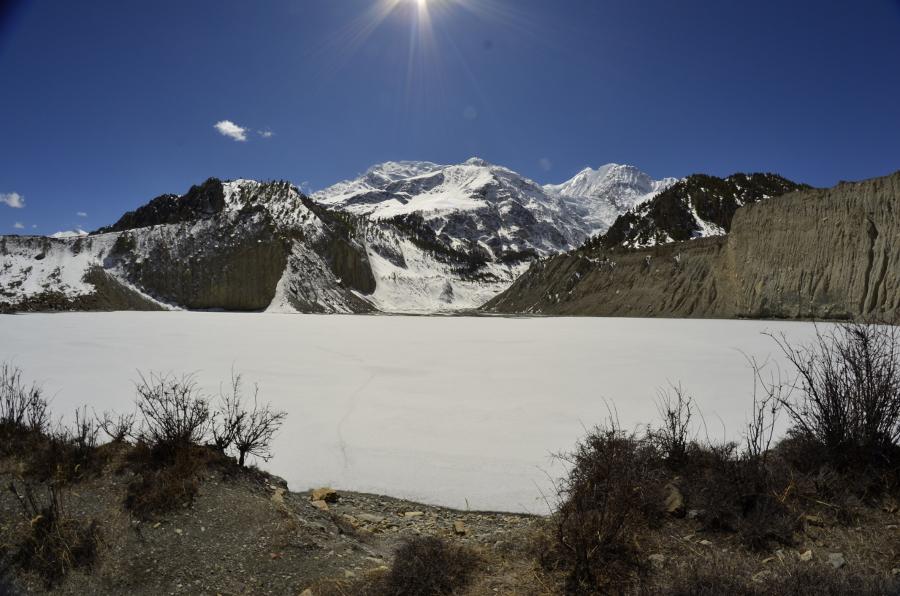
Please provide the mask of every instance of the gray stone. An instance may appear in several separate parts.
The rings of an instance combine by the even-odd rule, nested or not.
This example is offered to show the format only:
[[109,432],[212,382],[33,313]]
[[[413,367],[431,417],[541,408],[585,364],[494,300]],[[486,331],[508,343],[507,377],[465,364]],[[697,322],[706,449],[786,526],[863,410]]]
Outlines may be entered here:
[[846,559],[842,553],[829,553],[827,559],[829,564],[836,569],[840,569],[846,565]]

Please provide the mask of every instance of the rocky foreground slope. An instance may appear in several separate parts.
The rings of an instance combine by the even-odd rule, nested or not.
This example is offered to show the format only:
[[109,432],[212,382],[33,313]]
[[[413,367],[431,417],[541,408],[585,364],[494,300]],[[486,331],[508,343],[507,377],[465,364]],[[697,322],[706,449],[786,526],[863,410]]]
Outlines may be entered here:
[[896,320],[900,310],[900,171],[890,176],[854,183],[842,183],[831,189],[804,189],[773,200],[749,204],[735,211],[729,235],[639,249],[607,248],[598,243],[537,262],[506,291],[483,307],[489,312],[569,315],[698,317],[822,318],[837,319],[861,317]]

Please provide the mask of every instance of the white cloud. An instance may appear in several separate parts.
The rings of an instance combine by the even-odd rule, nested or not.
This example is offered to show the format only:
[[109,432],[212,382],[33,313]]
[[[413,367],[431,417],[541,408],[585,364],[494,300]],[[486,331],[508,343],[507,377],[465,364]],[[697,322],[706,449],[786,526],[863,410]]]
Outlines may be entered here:
[[24,208],[25,204],[24,197],[16,192],[10,193],[0,193],[0,203],[5,204],[12,208]]
[[83,211],[79,211],[75,214],[79,217],[85,218],[89,215],[85,212]]
[[543,171],[547,172],[552,169],[552,161],[548,158],[544,157],[539,160],[539,166]]
[[236,141],[243,142],[247,140],[247,129],[236,124],[229,120],[223,120],[218,122],[214,125],[215,129],[221,134],[230,138]]
[[270,130],[257,130],[258,134],[263,138],[267,139],[272,137],[273,135],[274,137],[274,132]]
[[13,226],[13,228],[18,229],[24,229],[25,227],[25,225],[23,223],[19,222],[15,222]]

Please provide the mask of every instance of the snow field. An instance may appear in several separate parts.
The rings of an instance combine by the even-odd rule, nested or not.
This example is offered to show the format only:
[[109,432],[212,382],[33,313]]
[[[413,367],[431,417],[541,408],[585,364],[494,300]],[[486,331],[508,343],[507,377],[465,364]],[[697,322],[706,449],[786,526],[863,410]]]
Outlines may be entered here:
[[132,409],[136,371],[195,372],[204,390],[215,395],[234,367],[250,383],[259,383],[261,398],[288,412],[287,422],[273,445],[274,459],[262,467],[286,479],[294,491],[327,484],[339,489],[379,493],[460,508],[546,513],[553,480],[565,471],[550,456],[571,448],[587,429],[616,412],[622,425],[631,428],[656,420],[656,390],[678,381],[696,398],[706,422],[700,436],[739,439],[750,408],[752,378],[744,354],[779,363],[776,346],[762,331],[785,332],[792,341],[809,341],[815,330],[807,323],[714,320],[348,316],[168,312],[164,313],[84,313],[0,316],[0,357],[22,367],[27,377],[43,384],[55,415],[69,418],[79,405],[123,411]]

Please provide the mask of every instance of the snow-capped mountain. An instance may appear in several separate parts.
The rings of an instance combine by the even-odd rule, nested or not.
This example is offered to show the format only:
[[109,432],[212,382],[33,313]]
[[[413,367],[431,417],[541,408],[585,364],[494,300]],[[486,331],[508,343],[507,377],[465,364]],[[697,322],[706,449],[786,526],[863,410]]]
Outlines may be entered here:
[[667,178],[655,180],[634,166],[609,163],[597,169],[586,168],[571,179],[560,184],[544,186],[545,191],[554,196],[563,197],[582,218],[585,231],[589,237],[605,232],[620,215],[647,201],[676,183],[678,178]]
[[513,255],[529,254],[542,256],[569,249],[585,239],[582,220],[563,198],[547,194],[540,185],[506,168],[490,164],[478,158],[473,158],[462,164],[442,166],[427,162],[391,162],[375,166],[358,179],[342,182],[312,195],[312,199],[329,208],[367,217],[374,221],[412,222],[425,225],[434,232],[435,240],[450,249],[473,254],[480,253],[490,260],[498,260]]
[[388,162],[373,167],[356,179],[340,182],[308,198],[287,182],[223,181],[211,179],[181,195],[165,194],[122,216],[117,223],[86,236],[55,238],[8,236],[0,244],[0,307],[8,310],[134,308],[172,308],[322,312],[442,312],[477,308],[508,287],[535,259],[571,250],[608,226],[608,222],[671,184],[670,180],[655,181],[632,166],[611,165],[584,171],[564,184],[544,187],[508,169],[474,158],[461,164],[441,165],[429,162]]
[[654,180],[633,166],[610,164],[597,170],[588,169],[561,185],[542,186],[510,170],[475,157],[461,164],[441,165],[430,162],[390,162],[374,166],[357,179],[341,182],[312,195],[312,199],[324,207],[366,219],[367,235],[361,241],[365,246],[377,282],[373,301],[381,310],[430,312],[476,307],[505,288],[536,258],[569,251],[594,235],[605,231],[618,216],[674,184],[675,179]]
[[361,241],[366,247],[377,285],[373,301],[382,310],[426,312],[477,307],[510,284],[533,258],[553,254],[573,248],[585,240],[584,225],[576,211],[563,198],[546,193],[540,185],[508,169],[473,157],[462,164],[440,165],[428,162],[390,162],[374,166],[357,179],[342,182],[312,195],[312,199],[325,208],[354,215],[367,223]]

